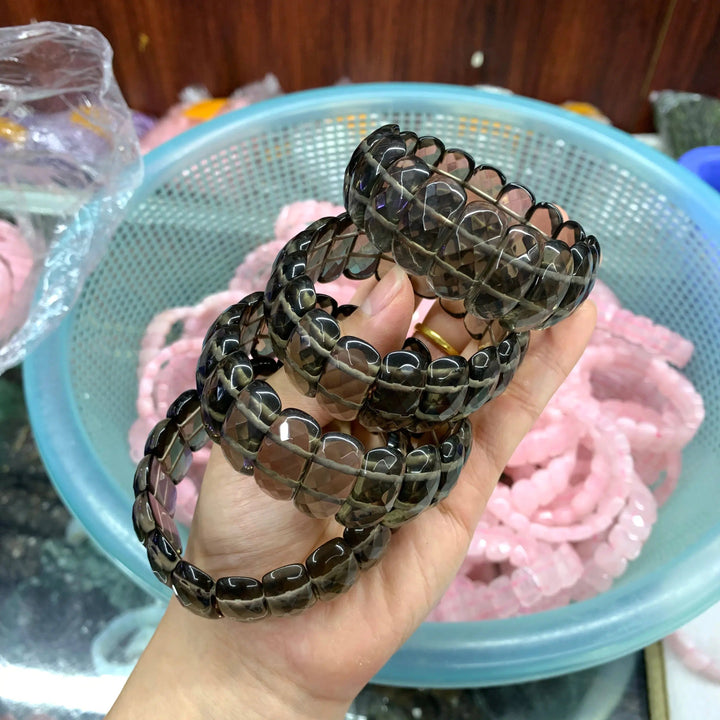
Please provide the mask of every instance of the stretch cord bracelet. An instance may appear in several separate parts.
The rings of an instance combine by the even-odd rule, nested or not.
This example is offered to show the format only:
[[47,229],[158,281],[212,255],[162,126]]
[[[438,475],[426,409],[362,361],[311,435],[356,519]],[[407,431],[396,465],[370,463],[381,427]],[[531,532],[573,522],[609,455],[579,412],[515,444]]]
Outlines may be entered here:
[[360,529],[346,528],[342,536],[320,545],[301,563],[288,564],[270,571],[260,580],[243,576],[221,577],[216,581],[207,573],[182,558],[182,545],[174,517],[177,484],[184,478],[192,462],[192,453],[204,445],[207,439],[201,415],[200,400],[195,390],[190,390],[178,397],[168,410],[167,418],[158,423],[148,437],[144,456],[137,467],[134,479],[135,500],[132,512],[133,524],[138,538],[146,548],[150,566],[159,581],[171,587],[181,604],[198,615],[214,619],[226,617],[242,621],[256,621],[268,616],[294,615],[310,607],[318,600],[330,600],[347,591],[354,583],[360,571],[373,566],[384,555],[392,531],[383,525]]
[[438,138],[400,131],[397,125],[385,125],[372,133],[356,148],[347,167],[344,184],[344,202],[353,223],[366,232],[371,244],[384,253],[391,253],[393,260],[414,277],[416,292],[425,297],[441,297],[441,307],[456,317],[464,317],[469,333],[475,334],[489,322],[497,321],[508,330],[521,331],[547,327],[568,316],[586,299],[593,285],[601,258],[599,243],[574,220],[564,221],[560,208],[550,203],[537,203],[531,191],[517,183],[508,183],[499,169],[477,164],[463,149],[447,149]]
[[[368,449],[353,435],[335,430],[323,433],[320,426],[312,416],[298,409],[283,409],[280,398],[270,385],[255,376],[271,374],[278,364],[269,354],[262,293],[253,293],[222,313],[209,330],[198,362],[196,380],[203,423],[209,437],[221,446],[227,460],[239,472],[253,475],[260,488],[275,499],[292,500],[299,510],[314,518],[334,517],[341,525],[358,528],[381,523],[395,528],[446,497],[454,486],[471,449],[472,431],[467,419],[439,425],[424,437],[412,437],[404,431],[378,435],[381,446]],[[332,311],[338,316],[343,308],[336,308]]]
[[462,355],[451,355],[434,360],[424,343],[415,338],[408,338],[401,350],[390,352],[382,358],[372,345],[355,336],[342,336],[337,316],[349,315],[356,308],[347,305],[337,308],[331,297],[316,294],[315,282],[330,282],[343,274],[352,279],[368,278],[375,272],[380,256],[379,251],[365,252],[370,246],[365,235],[358,230],[346,214],[317,221],[289,241],[276,259],[264,296],[268,335],[274,350],[294,384],[307,396],[317,396],[319,404],[334,418],[346,421],[356,420],[372,431],[390,431],[404,428],[412,432],[423,432],[438,424],[457,421],[468,416],[507,387],[527,348],[530,334],[489,327],[480,342],[484,345],[467,360]]

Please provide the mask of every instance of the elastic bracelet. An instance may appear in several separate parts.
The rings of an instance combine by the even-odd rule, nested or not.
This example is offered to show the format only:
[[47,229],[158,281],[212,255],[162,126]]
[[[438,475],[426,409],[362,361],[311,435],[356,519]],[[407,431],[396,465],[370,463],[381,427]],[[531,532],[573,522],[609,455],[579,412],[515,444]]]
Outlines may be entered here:
[[283,409],[280,397],[268,383],[256,376],[271,374],[278,364],[267,354],[266,325],[262,311],[262,293],[254,293],[221,313],[208,332],[198,364],[196,376],[202,421],[207,434],[220,445],[229,463],[239,472],[253,475],[260,488],[276,499],[291,500],[299,510],[314,518],[334,517],[342,526],[359,528],[381,523],[395,528],[446,497],[456,483],[471,449],[472,433],[469,422],[464,419],[438,425],[424,437],[413,437],[405,431],[378,434],[381,446],[368,449],[353,435],[336,430],[323,433],[319,424],[308,414],[295,408]]
[[384,555],[392,531],[383,525],[360,529],[346,528],[342,536],[322,544],[310,554],[302,564],[294,563],[277,568],[265,574],[261,580],[243,576],[228,576],[214,580],[210,575],[182,558],[182,546],[174,515],[177,483],[182,480],[190,466],[193,452],[203,446],[207,438],[202,420],[200,400],[195,390],[189,390],[177,398],[168,411],[167,418],[159,422],[149,435],[144,456],[137,467],[134,479],[135,500],[132,512],[133,523],[138,539],[146,547],[149,563],[159,581],[171,587],[181,604],[198,615],[214,619],[226,617],[242,621],[254,621],[270,616],[294,615],[310,607],[318,600],[330,600],[347,591],[354,583],[360,570],[371,568]]
[[341,336],[339,318],[353,311],[353,306],[337,307],[332,298],[316,293],[315,282],[330,282],[343,274],[354,279],[369,277],[376,272],[381,255],[377,249],[368,254],[369,244],[366,235],[357,229],[347,214],[319,220],[290,240],[277,257],[263,297],[268,336],[274,350],[292,381],[305,395],[317,398],[320,405],[334,418],[347,421],[356,420],[371,431],[391,431],[405,428],[411,432],[423,432],[438,424],[457,421],[467,417],[506,388],[522,359],[529,341],[529,334],[510,332],[496,324],[485,324],[474,333],[482,347],[467,360],[460,355],[450,355],[433,360],[425,344],[415,338],[408,338],[401,349],[381,356],[371,344],[354,336]]
[[385,125],[372,133],[356,148],[345,172],[344,198],[351,222],[366,232],[371,245],[392,257],[404,270],[420,279],[416,284],[425,288],[424,296],[444,298],[440,305],[465,318],[469,330],[479,322],[499,321],[507,330],[520,331],[545,328],[568,316],[586,299],[593,285],[601,258],[600,244],[574,220],[563,221],[561,210],[551,203],[536,202],[532,193],[522,185],[507,182],[503,174],[493,166],[479,165],[463,150],[445,147],[439,138],[400,131],[397,125]]

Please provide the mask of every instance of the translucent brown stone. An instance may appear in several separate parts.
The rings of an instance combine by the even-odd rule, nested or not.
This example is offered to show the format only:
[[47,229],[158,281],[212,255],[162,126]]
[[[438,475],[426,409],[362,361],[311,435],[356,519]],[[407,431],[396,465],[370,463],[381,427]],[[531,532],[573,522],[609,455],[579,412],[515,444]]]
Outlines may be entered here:
[[342,420],[353,420],[357,415],[379,371],[381,359],[375,348],[363,340],[352,336],[342,336],[331,351],[318,384],[317,400],[319,404],[335,418]]
[[521,347],[518,336],[514,332],[497,345],[497,354],[500,372],[497,384],[493,392],[493,397],[499,396],[507,387],[519,365],[522,356]]
[[585,234],[581,225],[577,222],[573,220],[565,220],[556,230],[553,235],[554,238],[563,241],[570,247],[585,240]]
[[364,456],[360,476],[355,480],[350,493],[341,506],[336,515],[337,522],[346,527],[363,527],[378,523],[389,511],[398,495],[402,483],[404,456],[398,449],[391,447],[379,447],[367,451]]
[[[496,199],[505,185],[506,180],[502,172],[493,167],[486,165],[481,165],[476,167],[467,183],[468,202],[477,200]],[[473,189],[479,190],[474,194]]]
[[306,252],[307,260],[307,274],[313,282],[317,282],[319,278],[328,253],[333,244],[338,224],[337,218],[329,217],[323,225],[316,232]]
[[345,268],[356,237],[359,231],[347,214],[342,214],[337,219],[333,240],[329,247],[318,278],[321,283],[333,281],[341,276]]
[[300,564],[289,564],[271,571],[262,578],[262,584],[268,609],[271,614],[277,616],[284,616],[297,614],[312,606],[317,600],[306,568]]
[[440,444],[439,450],[441,471],[437,490],[432,501],[434,503],[440,502],[448,496],[457,483],[469,452],[469,447],[465,446],[465,442],[471,443],[472,434],[467,432],[463,434],[456,433],[451,435]]
[[551,203],[541,202],[535,204],[527,214],[526,218],[528,223],[532,225],[548,236],[552,236],[563,221],[562,213],[558,207]]
[[558,322],[572,313],[586,298],[593,281],[594,262],[593,253],[586,242],[582,241],[575,244],[570,249],[573,261],[573,270],[569,286],[557,309],[548,320],[543,323],[541,327],[547,327]]
[[226,458],[235,469],[241,472],[248,472],[246,460],[254,460],[270,425],[274,422],[283,406],[277,394],[269,384],[261,380],[255,380],[240,392],[236,401],[229,411],[223,424],[221,446]]
[[282,411],[270,427],[266,436],[262,441],[256,457],[254,477],[259,487],[272,497],[282,500],[290,500],[299,487],[311,458],[319,446],[321,433],[320,425],[309,415],[299,410],[291,408]]
[[241,328],[237,326],[221,326],[205,341],[196,366],[196,387],[199,396],[202,392],[205,382],[220,361],[226,356],[242,349]]
[[267,616],[269,611],[265,600],[262,582],[254,578],[239,576],[222,577],[217,580],[215,590],[216,604],[223,616],[232,618],[239,621],[248,622],[259,620]]
[[149,492],[143,492],[138,495],[134,501],[132,513],[133,525],[138,538],[142,543],[156,530],[161,531],[179,554],[183,550],[178,530],[171,513]]
[[437,423],[451,419],[460,413],[465,401],[468,388],[469,373],[467,361],[461,356],[445,356],[431,362],[428,367],[425,388],[422,393],[419,405],[415,413],[418,419]]
[[364,450],[362,443],[353,436],[337,432],[330,432],[323,435],[310,465],[294,498],[294,504],[299,510],[312,517],[322,518],[334,515],[348,494],[360,471]]
[[172,588],[178,600],[185,608],[203,617],[217,620],[220,616],[215,607],[213,601],[215,584],[212,577],[187,561],[181,560],[175,567],[171,575]]
[[468,180],[472,174],[474,169],[474,162],[471,156],[463,150],[455,148],[447,148],[439,162],[435,163],[436,168],[452,176],[456,179],[462,182]]
[[192,452],[183,439],[178,427],[173,420],[165,418],[155,425],[146,442],[144,454],[154,456],[158,461],[163,471],[176,483],[185,476],[192,462]]
[[389,527],[396,527],[418,515],[430,506],[439,485],[441,468],[439,452],[437,447],[433,445],[423,445],[408,453],[405,460],[405,471],[400,491],[392,509],[383,520],[383,524]]
[[570,286],[573,268],[572,252],[564,242],[557,240],[552,240],[545,243],[539,268],[541,273],[534,284],[516,306],[501,319],[502,324],[509,329],[519,331],[531,330],[540,327],[555,311],[559,306]]
[[307,396],[315,397],[319,379],[331,352],[340,337],[340,328],[338,322],[329,314],[323,310],[315,308],[307,312],[300,320],[289,340],[286,350],[286,370],[296,387]]
[[383,524],[367,528],[346,528],[343,533],[343,538],[351,548],[361,570],[365,570],[375,565],[383,556],[388,546],[391,535],[391,530]]
[[284,360],[286,344],[301,316],[316,306],[316,295],[313,282],[308,276],[304,275],[294,279],[282,288],[270,308],[267,318],[268,330],[273,346],[279,359]]
[[149,564],[153,572],[160,582],[167,585],[171,585],[171,574],[174,569],[180,560],[180,553],[175,549],[170,541],[159,531],[155,529],[147,538],[145,542]]
[[506,209],[512,213],[517,220],[522,220],[534,205],[535,201],[531,192],[523,186],[515,183],[509,183],[503,187],[497,199],[498,205]]
[[304,562],[312,584],[312,588],[319,600],[327,600],[343,593],[350,589],[356,580],[359,568],[351,547],[342,538],[336,538],[325,543],[312,552]]
[[[513,308],[529,289],[539,274],[539,265],[542,254],[543,240],[540,232],[527,226],[514,225],[507,230],[501,243],[500,254],[493,248],[492,254],[495,258],[482,280],[472,288],[466,300],[466,306],[471,314],[486,320],[492,320],[502,317]],[[486,246],[479,246],[479,250],[484,250]]]
[[445,147],[443,142],[439,139],[433,136],[421,136],[418,139],[413,152],[413,155],[421,159],[431,166],[437,165],[441,160],[445,152]]
[[466,195],[461,185],[454,179],[434,173],[418,190],[411,201],[401,212],[398,223],[398,232],[393,239],[392,252],[396,262],[408,272],[412,274],[423,275],[427,274],[441,245],[440,233],[453,221],[460,216],[466,201]]
[[203,423],[208,434],[215,442],[219,442],[223,423],[230,408],[236,400],[241,390],[253,380],[254,374],[253,367],[247,355],[242,351],[237,351],[225,357],[220,361],[205,382],[201,396],[201,411]]
[[495,346],[489,346],[478,351],[471,357],[468,363],[468,388],[462,413],[467,416],[474,412],[492,398],[500,376],[500,367],[497,357],[497,351]]
[[[254,296],[250,296],[230,306],[220,313],[208,329],[203,341],[203,346],[207,341],[220,327],[227,326],[239,326],[243,324],[247,309]],[[259,296],[262,297],[262,293],[256,293],[255,296]]]
[[377,268],[379,261],[380,252],[377,247],[373,244],[365,233],[359,233],[355,239],[345,267],[343,271],[344,275],[352,279],[365,279],[373,276]]
[[145,455],[139,462],[134,476],[133,489],[136,497],[143,492],[148,492],[154,495],[160,503],[171,515],[175,513],[177,491],[173,482],[162,470],[156,458],[150,455]]
[[178,427],[183,438],[193,452],[207,444],[208,437],[203,424],[201,413],[200,400],[196,390],[187,390],[177,397],[167,411],[167,417],[175,422]]

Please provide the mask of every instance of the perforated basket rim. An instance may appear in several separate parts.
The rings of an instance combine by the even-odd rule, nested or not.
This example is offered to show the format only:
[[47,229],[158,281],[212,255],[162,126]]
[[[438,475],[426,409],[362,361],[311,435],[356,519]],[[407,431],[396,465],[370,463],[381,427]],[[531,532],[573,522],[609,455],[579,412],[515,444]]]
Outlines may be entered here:
[[[470,623],[424,623],[376,676],[376,682],[398,685],[460,687],[492,685],[529,680],[574,671],[618,658],[662,638],[720,599],[720,523],[686,550],[671,568],[651,572],[589,600],[555,610],[527,616]],[[531,115],[537,128],[551,127],[570,141],[593,146],[596,152],[634,164],[643,175],[652,175],[654,187],[667,196],[696,223],[710,243],[720,244],[720,204],[717,192],[675,162],[621,132],[539,101],[455,86],[412,83],[354,85],[306,91],[276,98],[227,114],[184,133],[148,154],[145,159],[145,180],[130,203],[131,209],[163,183],[183,156],[227,142],[228,133],[239,134],[282,116],[287,123],[295,117],[335,117],[343,103],[361,107],[363,102],[387,102],[387,110],[401,109],[404,103],[454,113],[453,105],[472,106],[504,116]],[[143,550],[130,528],[128,498],[113,481],[98,484],[93,478],[107,475],[84,431],[72,392],[67,361],[74,313],[70,314],[52,336],[25,361],[24,382],[30,418],[42,459],[62,500],[85,527],[95,526],[94,540],[111,559],[154,594],[167,598],[170,592],[151,577]],[[92,520],[99,512],[108,522],[100,527]]]

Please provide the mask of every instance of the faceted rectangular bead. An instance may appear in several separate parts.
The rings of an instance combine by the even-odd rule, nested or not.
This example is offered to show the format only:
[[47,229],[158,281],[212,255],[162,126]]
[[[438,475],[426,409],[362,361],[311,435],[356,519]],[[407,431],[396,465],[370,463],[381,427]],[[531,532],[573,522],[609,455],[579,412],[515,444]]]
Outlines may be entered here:
[[311,310],[301,318],[290,338],[286,350],[286,358],[285,367],[295,385],[307,396],[313,397],[316,393],[318,381],[324,368],[329,355],[340,337],[340,328],[338,322],[329,314],[323,310],[315,308]]
[[182,560],[175,566],[171,576],[172,588],[179,602],[187,609],[196,614],[206,618],[216,619],[220,617],[214,605],[214,590],[215,584],[211,576],[188,562]]
[[434,422],[442,422],[454,417],[460,412],[466,397],[468,386],[468,363],[462,356],[446,356],[432,361],[428,367],[425,387],[416,414],[417,418]]
[[333,235],[333,239],[323,263],[319,278],[320,283],[330,282],[341,276],[345,267],[358,230],[346,213],[339,217]]
[[478,351],[471,357],[468,363],[469,374],[468,379],[468,389],[463,410],[463,415],[468,416],[477,410],[492,397],[500,375],[500,368],[497,358],[496,346],[489,346]]
[[362,443],[352,436],[337,432],[329,432],[322,436],[319,445],[294,498],[294,503],[297,508],[306,514],[316,518],[329,517],[335,514],[348,493],[360,471],[364,450]]
[[281,403],[279,397],[268,383],[260,380],[255,380],[241,391],[235,403],[226,416],[221,433],[224,440],[221,445],[226,458],[235,469],[245,473],[246,460],[254,460],[264,437],[281,410]]
[[365,279],[373,276],[377,268],[381,254],[378,249],[369,239],[365,233],[360,233],[356,237],[343,272],[345,276],[354,279]]
[[261,444],[256,457],[254,477],[258,486],[275,499],[288,500],[292,498],[298,488],[312,457],[320,443],[321,428],[311,416],[299,410],[291,408],[282,412],[272,424]]
[[166,418],[156,424],[147,440],[144,452],[157,458],[164,472],[177,484],[186,474],[192,462],[192,452],[183,439],[178,427],[173,420]]
[[315,593],[319,599],[324,600],[330,599],[347,591],[354,583],[358,574],[358,562],[354,556],[352,548],[341,538],[336,538],[325,543],[312,552],[306,560],[305,565]]
[[389,543],[391,535],[391,530],[383,524],[368,528],[346,528],[343,533],[343,538],[352,549],[360,569],[365,570],[376,564],[383,556]]
[[332,248],[338,224],[337,219],[333,217],[327,218],[323,225],[315,234],[307,250],[307,275],[315,282],[317,282],[323,269],[329,252]]
[[171,515],[165,507],[161,505],[153,495],[146,491],[137,496],[133,505],[132,518],[135,531],[141,542],[145,541],[148,536],[158,529],[170,541],[179,554],[182,549],[181,541],[177,527]]
[[164,536],[162,532],[155,530],[147,538],[145,542],[149,564],[158,580],[164,584],[171,585],[171,573],[180,561],[180,553],[175,549],[170,541]]
[[265,575],[262,579],[262,584],[268,609],[271,614],[277,616],[284,616],[297,614],[312,606],[316,601],[316,596],[312,588],[312,583],[305,567],[300,564],[291,564],[273,570]]
[[148,492],[154,495],[157,499],[167,510],[172,516],[175,512],[177,492],[175,485],[163,471],[157,459],[151,455],[145,455],[140,461],[135,471],[133,486],[135,497],[144,492]]
[[405,471],[401,488],[393,507],[382,522],[389,527],[396,527],[418,515],[429,507],[439,485],[441,468],[440,458],[438,448],[432,445],[423,445],[413,450],[406,455]]
[[200,410],[200,400],[195,390],[188,390],[181,394],[172,404],[167,412],[167,417],[173,420],[178,427],[183,438],[192,451],[196,451],[207,443],[208,437],[204,427]]
[[246,622],[259,620],[267,616],[269,611],[265,599],[262,583],[254,578],[239,576],[218,578],[215,590],[217,607],[223,616]]
[[345,527],[364,527],[380,522],[393,505],[401,487],[404,456],[397,450],[390,447],[382,447],[369,450],[364,456],[361,475],[356,479],[350,494],[345,500],[336,514],[336,521]]
[[349,420],[355,419],[375,379],[380,368],[381,359],[374,347],[363,340],[352,336],[342,336],[331,351],[327,359],[324,370],[319,380],[317,397],[318,403],[336,419]]

